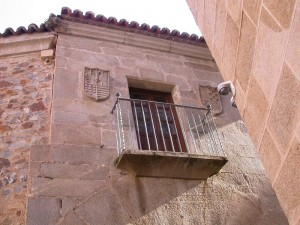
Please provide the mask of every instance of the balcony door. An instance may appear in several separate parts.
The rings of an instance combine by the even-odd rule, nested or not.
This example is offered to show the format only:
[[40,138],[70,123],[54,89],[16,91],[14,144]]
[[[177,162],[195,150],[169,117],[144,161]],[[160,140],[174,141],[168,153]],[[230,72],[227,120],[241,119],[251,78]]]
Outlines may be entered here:
[[130,98],[136,100],[131,103],[135,125],[139,148],[141,150],[154,150],[176,152],[186,152],[186,150],[176,111],[172,101],[172,97],[170,93],[160,92],[134,88],[130,88]]

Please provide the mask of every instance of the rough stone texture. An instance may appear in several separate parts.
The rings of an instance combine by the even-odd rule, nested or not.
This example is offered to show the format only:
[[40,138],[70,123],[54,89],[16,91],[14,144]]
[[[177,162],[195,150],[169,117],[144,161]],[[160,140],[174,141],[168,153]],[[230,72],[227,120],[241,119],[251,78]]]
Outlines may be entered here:
[[[288,31],[283,29],[277,24],[275,20],[269,12],[262,7],[259,24],[259,28],[257,32],[257,40],[255,49],[253,65],[252,72],[254,76],[261,86],[269,102],[271,103],[274,96],[275,91],[277,87],[285,55],[287,39]],[[277,46],[275,48],[271,46]]]
[[[1,200],[1,209],[0,224],[25,224],[25,218],[26,197],[29,184],[27,179],[28,175],[30,146],[37,144],[44,144],[49,142],[50,109],[52,90],[53,65],[44,65],[38,53],[25,54],[14,56],[0,58],[0,67],[2,68],[0,72],[0,140],[0,179],[1,183],[0,188],[2,193]],[[15,174],[15,178],[12,178],[12,174]]]
[[282,203],[282,206],[286,213],[289,220],[291,224],[296,224],[299,219],[300,207],[299,209],[300,200],[299,195],[300,197],[300,192],[299,188],[300,178],[299,173],[295,173],[294,171],[297,171],[299,166],[298,163],[300,159],[300,142],[298,138],[294,138],[292,145],[286,160],[283,165],[281,169],[275,182],[274,187],[277,193],[279,199]]
[[300,81],[290,68],[285,64],[283,69],[279,83],[280,84],[275,95],[268,122],[267,126],[272,134],[279,145],[282,152],[286,154],[287,149],[286,147],[291,145],[293,135],[296,135],[297,129],[297,123],[300,119],[300,94],[299,90],[300,86]]
[[30,224],[49,225],[53,225],[57,223],[60,215],[59,211],[61,207],[61,201],[60,199],[48,198],[29,198],[28,201],[26,224]]
[[[115,168],[114,160],[118,157],[114,142],[116,125],[111,110],[115,101],[115,93],[119,92],[124,97],[129,97],[128,86],[171,92],[175,103],[194,106],[201,106],[199,85],[204,81],[216,86],[222,79],[210,57],[204,59],[186,57],[179,52],[184,50],[184,44],[171,44],[178,54],[106,42],[59,33],[56,53],[53,89],[53,96],[51,107],[42,97],[31,103],[28,110],[40,115],[28,120],[33,124],[20,121],[20,126],[28,131],[36,126],[35,121],[43,122],[40,113],[51,111],[50,123],[51,131],[49,143],[31,143],[27,211],[27,224],[125,224],[129,223],[144,224],[279,224],[287,224],[274,192],[249,138],[245,127],[239,116],[238,111],[229,105],[230,96],[221,96],[223,111],[216,119],[224,149],[229,161],[221,172],[205,181],[198,180],[136,177],[131,175],[126,171]],[[110,71],[111,94],[106,100],[97,102],[85,96],[82,91],[84,67],[97,68]],[[231,26],[227,26],[225,40],[230,42],[236,49],[225,48],[225,61],[229,63],[237,52],[237,42],[230,40],[240,34],[235,21],[228,13],[227,18],[232,22]],[[203,6],[203,16],[214,17],[212,11],[216,5],[216,1],[207,2],[208,9]],[[7,182],[16,183],[19,174],[10,173]],[[20,138],[11,145],[22,146],[26,141]],[[15,128],[8,124],[3,124],[10,127],[3,127],[6,133]],[[2,192],[4,196],[10,195],[11,189],[5,188]],[[26,92],[38,91],[38,87],[26,89]],[[2,164],[5,168],[11,164],[3,159]],[[233,71],[234,67],[228,64],[226,69]],[[14,109],[15,102],[10,100],[11,108]],[[14,87],[5,82],[5,88]],[[19,68],[15,75],[23,74]],[[90,25],[81,25],[84,29]],[[195,48],[195,52],[204,50]],[[43,132],[50,131],[43,127]],[[13,191],[21,189],[17,186]],[[13,204],[7,204],[7,209]],[[13,83],[12,79],[6,82]],[[234,30],[234,35],[229,33]],[[37,132],[29,137],[34,137]]]
[[[300,117],[299,104],[297,95],[299,87],[299,29],[300,1],[292,0],[281,1],[277,0],[243,0],[241,8],[238,0],[217,1],[217,5],[215,13],[215,19],[210,17],[204,18],[203,13],[206,4],[206,0],[189,0],[188,3],[194,16],[195,20],[202,31],[208,45],[224,79],[233,81],[236,87],[236,102],[241,115],[245,122],[250,134],[274,185],[276,182],[277,176],[281,169],[280,165],[285,165],[293,141],[299,132]],[[300,222],[300,218],[295,214],[291,215],[287,208],[285,208],[290,224],[296,224]],[[288,205],[293,204],[293,199],[286,197],[280,197],[281,205]],[[296,178],[299,172],[290,168]],[[204,32],[208,29],[214,29],[214,33]],[[238,53],[235,59],[236,45],[238,44]],[[282,177],[279,183],[283,184],[285,182]],[[242,23],[238,22],[242,14]],[[212,28],[207,28],[206,24],[210,24]],[[287,178],[285,185],[290,185]],[[224,38],[224,28],[226,33]],[[232,74],[233,70],[237,73]]]

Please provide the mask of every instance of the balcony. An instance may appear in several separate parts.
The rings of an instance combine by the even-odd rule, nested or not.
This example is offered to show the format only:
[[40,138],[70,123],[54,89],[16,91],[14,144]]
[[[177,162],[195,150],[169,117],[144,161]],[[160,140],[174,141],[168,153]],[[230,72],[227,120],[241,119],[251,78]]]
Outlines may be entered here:
[[209,177],[219,172],[222,167],[226,164],[227,160],[223,150],[213,118],[210,107],[206,108],[201,108],[147,100],[121,98],[119,95],[111,112],[115,115],[116,125],[116,134],[118,157],[115,163],[117,168],[126,170],[130,173],[136,176],[149,177],[160,177],[186,179],[198,179],[205,180]]

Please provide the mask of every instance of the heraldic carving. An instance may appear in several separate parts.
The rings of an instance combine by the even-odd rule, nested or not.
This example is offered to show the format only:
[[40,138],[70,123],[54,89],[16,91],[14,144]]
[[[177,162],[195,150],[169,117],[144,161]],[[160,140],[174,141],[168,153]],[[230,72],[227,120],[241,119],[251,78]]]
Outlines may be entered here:
[[219,94],[217,88],[218,87],[214,87],[209,84],[200,84],[199,90],[200,94],[200,98],[203,106],[207,106],[209,103],[212,107],[212,112],[214,115],[218,114],[222,112],[222,106]]
[[84,93],[86,94],[90,97],[97,101],[102,100],[103,100],[109,97],[109,73],[108,71],[104,71],[96,68],[89,68],[85,67],[84,76]]

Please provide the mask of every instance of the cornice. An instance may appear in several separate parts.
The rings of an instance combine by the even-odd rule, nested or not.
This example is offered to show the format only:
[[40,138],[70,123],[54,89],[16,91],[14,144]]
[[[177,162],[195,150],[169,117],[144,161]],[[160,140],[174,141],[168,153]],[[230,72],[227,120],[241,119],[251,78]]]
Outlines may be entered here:
[[177,54],[190,57],[213,61],[213,58],[208,48],[204,47],[187,44],[159,38],[155,37],[148,36],[140,34],[118,30],[86,24],[63,20],[60,20],[59,25],[55,30],[58,34],[61,33],[68,35],[81,37],[110,42],[132,46],[155,50],[165,52]]
[[0,41],[0,57],[14,55],[27,53],[39,51],[48,49],[55,48],[56,39],[56,35],[52,33],[48,32],[43,33],[25,34],[17,36],[12,36],[9,38],[1,38]]

